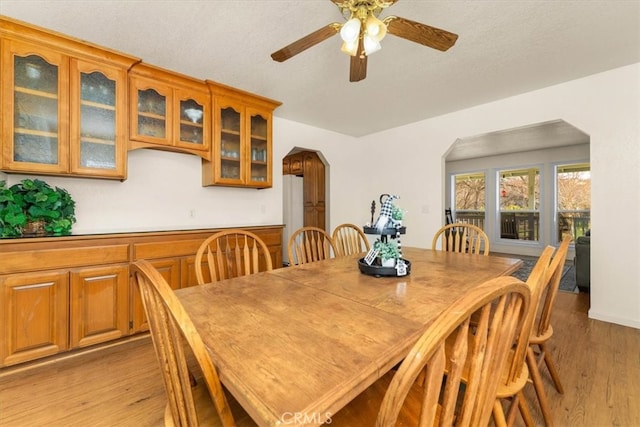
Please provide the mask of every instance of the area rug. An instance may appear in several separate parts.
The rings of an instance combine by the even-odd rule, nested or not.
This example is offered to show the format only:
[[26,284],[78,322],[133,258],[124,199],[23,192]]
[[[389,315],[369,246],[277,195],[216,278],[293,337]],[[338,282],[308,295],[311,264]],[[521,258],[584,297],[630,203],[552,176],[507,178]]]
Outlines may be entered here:
[[[573,264],[566,264],[563,270],[562,277],[560,283],[559,289],[568,292],[577,292],[577,288],[575,278],[575,268]],[[511,275],[525,281],[527,280],[533,267],[537,261],[537,258],[529,258],[527,259],[523,259],[523,266]]]

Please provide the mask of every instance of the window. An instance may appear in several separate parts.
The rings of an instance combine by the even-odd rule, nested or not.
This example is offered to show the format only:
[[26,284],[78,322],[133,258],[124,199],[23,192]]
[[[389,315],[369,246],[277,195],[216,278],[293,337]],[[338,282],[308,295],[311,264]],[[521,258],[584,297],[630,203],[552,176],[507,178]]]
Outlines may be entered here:
[[540,171],[538,167],[524,169],[504,170],[498,171],[499,183],[499,190],[500,238],[511,239],[533,241],[539,241],[540,195]]
[[590,190],[591,184],[590,167],[589,163],[561,165],[556,167],[556,198],[557,202],[556,206],[557,222],[557,235],[558,241],[561,241],[565,235],[571,235],[573,240],[585,234],[590,228]]
[[455,200],[454,208],[455,212],[456,222],[469,223],[484,229],[485,213],[485,172],[478,172],[467,174],[458,174],[452,176],[454,190]]

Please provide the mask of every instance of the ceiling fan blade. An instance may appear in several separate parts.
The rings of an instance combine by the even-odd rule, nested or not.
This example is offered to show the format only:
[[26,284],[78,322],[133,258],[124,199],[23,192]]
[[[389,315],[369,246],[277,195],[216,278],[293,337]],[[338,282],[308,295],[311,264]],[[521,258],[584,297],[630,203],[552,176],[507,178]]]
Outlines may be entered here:
[[367,60],[367,56],[362,57],[356,56],[352,56],[350,64],[350,82],[357,82],[365,79],[366,77]]
[[364,53],[364,47],[362,37],[359,42],[358,52],[355,56],[351,56],[350,61],[350,82],[357,82],[366,79],[367,63],[367,57]]
[[341,24],[336,23],[332,23],[319,29],[275,52],[271,54],[272,59],[278,62],[282,62],[327,39],[336,34],[340,31]]
[[454,45],[459,35],[441,29],[416,22],[408,19],[395,16],[389,16],[382,21],[387,25],[388,33],[444,52]]

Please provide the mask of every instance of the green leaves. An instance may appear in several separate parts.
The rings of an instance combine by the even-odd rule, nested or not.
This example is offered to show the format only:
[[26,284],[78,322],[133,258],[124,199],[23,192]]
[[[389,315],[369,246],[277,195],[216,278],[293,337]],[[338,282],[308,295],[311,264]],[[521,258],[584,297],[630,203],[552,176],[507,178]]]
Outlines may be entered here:
[[75,203],[70,195],[66,190],[56,187],[55,189],[42,180],[25,179],[7,189],[5,181],[0,181],[0,237],[10,237],[21,236],[23,228],[29,221],[44,220],[47,233],[55,235],[71,234],[71,225],[76,222],[75,213]]
[[396,243],[392,241],[388,241],[384,242],[378,239],[374,244],[374,248],[379,251],[378,256],[383,260],[400,258],[400,254]]
[[11,237],[20,236],[22,231],[22,227],[26,224],[27,218],[22,209],[20,198],[16,202],[16,198],[13,192],[7,187],[5,181],[0,181],[0,237]]

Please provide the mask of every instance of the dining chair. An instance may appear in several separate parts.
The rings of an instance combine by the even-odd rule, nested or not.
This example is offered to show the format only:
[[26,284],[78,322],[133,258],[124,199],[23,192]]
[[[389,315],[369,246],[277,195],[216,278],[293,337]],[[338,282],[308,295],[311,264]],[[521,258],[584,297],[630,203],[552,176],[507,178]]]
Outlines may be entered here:
[[[167,397],[167,403],[164,413],[165,426],[197,426],[202,424],[218,426],[251,426],[256,425],[231,396],[226,396],[208,351],[194,325],[175,294],[161,274],[147,260],[140,260],[132,264],[131,268],[137,284],[148,321],[153,344],[160,367]],[[190,371],[187,361],[191,357],[196,361],[204,381],[198,380],[195,386],[191,385]]]
[[544,281],[538,314],[530,335],[526,358],[527,365],[546,424],[552,425],[552,417],[540,371],[543,362],[545,363],[557,391],[563,395],[564,392],[557,369],[546,344],[553,334],[553,329],[550,322],[552,310],[559,287],[571,238],[571,236],[566,236],[554,255]]
[[[496,394],[493,412],[493,421],[496,426],[512,426],[519,411],[526,425],[530,427],[534,425],[529,408],[522,391],[530,378],[526,360],[529,349],[529,337],[533,328],[537,310],[547,277],[551,259],[554,250],[553,246],[547,246],[532,269],[526,282],[531,294],[530,303],[522,328],[518,334],[516,345],[510,351],[507,364],[500,378]],[[472,364],[467,359],[463,371],[463,381],[465,381]],[[507,400],[507,411],[506,416],[502,403]],[[454,346],[453,342],[447,340],[447,346]],[[542,401],[546,403],[546,395],[542,395]],[[477,323],[477,319],[473,318],[472,323]]]
[[440,240],[441,246],[441,250],[450,252],[465,253],[489,255],[490,247],[490,243],[488,237],[482,229],[472,224],[462,223],[448,224],[439,229],[435,234],[432,241],[432,250],[437,250],[438,241]]
[[[331,426],[374,425],[381,426],[412,425],[428,426],[439,425],[481,426],[488,425],[495,400],[500,376],[495,374],[503,371],[511,347],[529,309],[530,289],[525,283],[515,277],[503,276],[488,281],[468,292],[447,308],[427,327],[400,365],[397,371],[391,370],[348,404],[331,417]],[[463,384],[462,367],[473,366]],[[472,316],[479,320],[473,325],[474,335],[469,334]],[[446,346],[447,341],[455,342],[453,346]]]
[[307,226],[299,229],[293,232],[288,241],[287,250],[290,264],[295,265],[303,264],[331,258],[333,253],[334,257],[337,253],[332,237],[324,230],[316,227]]
[[262,271],[272,270],[272,259],[267,246],[260,237],[250,231],[239,229],[229,229],[214,234],[205,240],[200,246],[196,254],[195,263],[196,276],[198,284],[202,284],[255,273]]
[[[396,371],[391,370],[342,409],[331,417],[331,426],[375,425],[380,426],[411,425],[429,426],[438,425],[482,426],[488,424],[496,396],[496,390],[511,347],[529,309],[530,289],[525,283],[514,277],[505,276],[490,280],[473,289],[444,310],[424,331]],[[473,362],[463,386],[462,379],[462,370],[465,360]],[[469,333],[473,314],[480,320],[473,327],[474,333]],[[444,344],[450,340],[456,344],[450,348]]]
[[345,256],[370,251],[370,244],[362,229],[356,225],[348,223],[337,225],[332,234],[332,238],[336,249],[336,256]]
[[[529,349],[529,340],[533,327],[542,293],[545,285],[552,255],[555,248],[547,245],[538,259],[526,281],[531,293],[531,302],[516,343],[509,356],[509,361],[502,376],[502,379],[498,386],[497,395],[493,412],[494,421],[496,426],[513,426],[518,410],[527,426],[532,427],[534,423],[524,395],[523,390],[529,379],[530,375],[526,360],[526,356]],[[502,404],[502,400],[509,400],[506,415]]]

